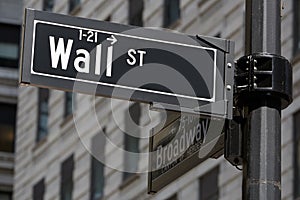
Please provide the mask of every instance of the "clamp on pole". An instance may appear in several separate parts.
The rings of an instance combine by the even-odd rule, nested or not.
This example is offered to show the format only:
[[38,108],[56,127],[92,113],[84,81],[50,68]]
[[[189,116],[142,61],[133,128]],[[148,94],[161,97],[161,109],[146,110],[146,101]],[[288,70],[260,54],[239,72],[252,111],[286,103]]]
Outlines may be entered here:
[[224,155],[227,160],[234,166],[242,165],[243,161],[242,124],[245,123],[244,116],[245,112],[244,107],[256,105],[257,106],[261,106],[264,104],[272,105],[273,104],[283,109],[287,107],[292,101],[292,67],[288,60],[281,56],[263,53],[259,53],[241,57],[236,63],[235,74],[234,99],[234,105],[233,120],[229,120],[225,134],[225,144]]
[[292,101],[292,69],[291,65],[287,59],[282,56],[264,53],[259,53],[241,57],[236,63],[235,84],[234,99],[236,106],[241,107],[245,105],[253,104],[253,102],[260,103],[259,100],[267,99],[271,101],[275,101],[279,100],[281,109],[286,108]]

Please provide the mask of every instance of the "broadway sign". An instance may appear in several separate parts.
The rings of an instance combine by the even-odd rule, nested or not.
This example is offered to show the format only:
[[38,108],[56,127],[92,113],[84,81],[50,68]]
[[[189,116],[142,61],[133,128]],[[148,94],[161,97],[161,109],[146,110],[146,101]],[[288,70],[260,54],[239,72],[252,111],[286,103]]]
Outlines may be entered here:
[[190,115],[181,115],[173,113],[169,114],[166,122],[161,124],[163,127],[158,126],[152,130],[152,136],[150,137],[149,148],[149,162],[148,185],[148,193],[155,193],[181,176],[210,157],[217,158],[223,154],[224,140],[224,130],[225,120],[223,119],[201,118]]
[[99,96],[109,97],[162,105],[168,109],[177,110],[183,109],[188,112],[199,113],[227,118],[231,118],[233,87],[233,43],[227,40],[201,36],[194,37],[177,33],[117,24],[26,9],[23,33],[23,40],[20,83],[23,84],[84,93]]

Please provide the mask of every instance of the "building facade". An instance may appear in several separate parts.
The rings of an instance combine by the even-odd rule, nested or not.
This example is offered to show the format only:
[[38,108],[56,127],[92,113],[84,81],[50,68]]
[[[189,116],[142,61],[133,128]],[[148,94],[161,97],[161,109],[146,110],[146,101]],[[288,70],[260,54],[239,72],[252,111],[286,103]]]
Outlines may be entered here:
[[[148,161],[146,155],[138,158],[123,153],[125,151],[143,153],[148,151],[148,135],[150,131],[150,124],[159,122],[163,116],[158,112],[148,110],[148,105],[60,91],[21,86],[19,90],[18,103],[16,148],[14,186],[14,199],[21,200],[41,200],[72,199],[76,200],[87,199],[96,200],[100,199],[115,200],[143,199],[190,200],[209,200],[214,199],[227,200],[242,199],[242,172],[232,166],[222,157],[215,159],[208,159],[173,182],[154,195],[147,194],[147,177]],[[191,35],[199,34],[224,38],[235,41],[235,57],[239,59],[244,53],[245,0],[108,0],[24,0],[24,7],[71,15],[93,19],[147,27],[157,27],[173,29]],[[282,199],[289,200],[300,198],[300,125],[300,111],[300,58],[300,0],[284,0],[282,14],[282,55],[289,59],[293,66],[294,102],[282,112]],[[135,171],[142,173],[131,173]],[[129,132],[134,134],[124,134]]]
[[[7,200],[12,199],[13,186],[14,166],[15,139],[16,125],[17,100],[18,70],[19,51],[23,8],[22,2],[14,0],[10,1],[4,0],[0,2],[0,76],[0,199]],[[14,10],[14,12],[10,11]]]

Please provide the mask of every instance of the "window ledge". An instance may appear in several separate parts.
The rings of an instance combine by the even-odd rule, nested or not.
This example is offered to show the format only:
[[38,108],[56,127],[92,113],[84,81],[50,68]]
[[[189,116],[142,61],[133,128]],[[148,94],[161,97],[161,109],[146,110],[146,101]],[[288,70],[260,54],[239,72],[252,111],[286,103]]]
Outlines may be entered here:
[[181,18],[179,18],[167,26],[163,28],[168,29],[174,30],[175,28],[179,27],[179,26],[181,23]]
[[74,117],[74,113],[72,113],[70,114],[65,117],[64,118],[61,124],[60,123],[60,127],[63,127],[71,121],[72,121],[72,120]]
[[140,175],[139,174],[136,174],[132,175],[127,178],[123,181],[119,187],[120,190],[122,190],[132,183],[136,180],[139,179]]
[[179,27],[179,26],[181,23],[181,18],[178,18],[177,20],[172,23],[169,27],[170,29],[174,29],[178,27]]
[[78,13],[81,9],[81,4],[79,4],[75,6],[69,13],[70,15],[74,15],[78,14]]
[[14,153],[12,152],[0,151],[0,159],[3,160],[9,160],[14,161]]
[[17,80],[18,80],[18,68],[14,68],[6,67],[0,65],[0,78],[2,79]]
[[[47,136],[44,137],[44,138],[37,142],[36,143],[32,150],[34,152],[37,152],[38,148],[40,150],[38,151],[42,151],[40,147],[42,147],[47,141]],[[35,154],[37,153],[33,153]],[[38,152],[37,154],[39,154]]]
[[8,152],[4,152],[0,151],[0,169],[11,170],[13,170],[14,166],[14,158],[15,158],[13,153]]

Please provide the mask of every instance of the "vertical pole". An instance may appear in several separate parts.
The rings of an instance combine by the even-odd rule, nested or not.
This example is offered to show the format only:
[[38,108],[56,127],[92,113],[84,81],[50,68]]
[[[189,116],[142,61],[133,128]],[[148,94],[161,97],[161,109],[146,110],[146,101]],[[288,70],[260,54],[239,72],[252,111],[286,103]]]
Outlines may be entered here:
[[[265,98],[261,98],[244,108],[246,121],[243,130],[244,134],[243,165],[243,200],[279,200],[281,197],[281,113],[280,102],[277,102],[273,99]],[[281,51],[280,37],[281,33],[281,23],[280,19],[281,5],[281,0],[246,0],[246,41],[245,54],[248,55],[255,53],[268,53],[280,55]]]

